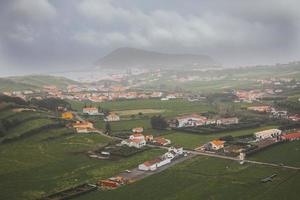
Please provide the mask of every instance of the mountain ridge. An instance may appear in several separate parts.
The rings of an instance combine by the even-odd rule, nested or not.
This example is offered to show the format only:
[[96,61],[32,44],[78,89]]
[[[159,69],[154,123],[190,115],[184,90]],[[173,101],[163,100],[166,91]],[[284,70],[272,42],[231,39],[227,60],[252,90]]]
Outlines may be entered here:
[[178,54],[164,53],[128,47],[123,47],[116,49],[100,59],[96,61],[96,65],[100,67],[107,68],[121,69],[122,68],[144,68],[149,69],[154,68],[174,68],[174,69],[182,67],[198,68],[205,67],[212,67],[216,65],[216,63],[211,57],[206,55],[188,54]]

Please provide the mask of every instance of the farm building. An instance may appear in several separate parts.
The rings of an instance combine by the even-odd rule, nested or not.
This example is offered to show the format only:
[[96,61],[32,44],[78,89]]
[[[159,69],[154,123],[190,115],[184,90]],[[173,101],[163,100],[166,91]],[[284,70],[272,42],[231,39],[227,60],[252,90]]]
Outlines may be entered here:
[[278,129],[268,129],[270,130],[266,130],[254,133],[254,134],[257,139],[261,139],[274,138],[280,135],[281,135],[282,131]]
[[154,138],[153,135],[145,135],[145,138],[146,142],[150,142],[153,141]]
[[95,129],[94,128],[94,127],[92,123],[87,121],[82,122],[78,121],[77,122],[72,124],[72,127],[75,128],[77,133],[87,133]]
[[214,140],[210,142],[209,141],[209,145],[212,150],[218,150],[224,148],[225,141],[219,140]]
[[177,127],[190,127],[204,125],[206,123],[207,119],[206,117],[196,114],[190,114],[192,115],[187,115],[181,116],[176,118]]
[[271,111],[271,107],[269,106],[251,106],[246,109],[258,112],[270,112]]
[[94,129],[94,127],[92,123],[87,121],[81,122],[82,121],[77,121],[77,122],[72,124],[73,128],[85,128]]
[[167,150],[169,151],[162,156],[164,157],[172,160],[173,159],[183,154],[183,148],[181,147],[177,148],[173,147],[171,147]]
[[216,124],[219,125],[226,125],[237,124],[239,123],[239,119],[235,117],[230,117],[232,118],[221,118],[216,120]]
[[137,139],[126,139],[128,140],[124,140],[120,143],[123,145],[126,145],[130,147],[141,148],[146,145],[146,141],[145,140]]
[[93,115],[98,115],[99,114],[98,109],[99,108],[93,107],[85,107],[84,109],[83,107],[83,112],[84,114]]
[[147,161],[142,164],[141,163],[138,167],[139,170],[146,171],[154,171],[158,168],[171,162],[171,159],[163,159],[157,158],[159,159],[150,160],[152,161]]
[[104,120],[105,121],[110,121],[108,122],[115,121],[120,121],[120,117],[115,113],[111,112],[113,113],[108,113],[110,114],[106,116]]
[[130,147],[140,148],[146,145],[146,143],[145,136],[143,134],[138,133],[131,135],[130,134],[129,139],[125,140],[124,139],[121,143],[122,145],[126,145]]

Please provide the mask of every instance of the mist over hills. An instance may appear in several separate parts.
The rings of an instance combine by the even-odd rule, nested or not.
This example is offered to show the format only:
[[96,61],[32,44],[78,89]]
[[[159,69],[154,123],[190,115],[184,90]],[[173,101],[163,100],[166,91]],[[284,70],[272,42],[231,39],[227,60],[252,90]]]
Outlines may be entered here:
[[174,69],[184,67],[193,68],[214,67],[217,63],[210,57],[206,55],[184,54],[176,54],[162,53],[153,51],[149,51],[140,49],[125,47],[116,49],[107,55],[96,61],[96,65],[102,68],[122,69],[127,68],[135,68],[154,69],[159,68],[170,69]]

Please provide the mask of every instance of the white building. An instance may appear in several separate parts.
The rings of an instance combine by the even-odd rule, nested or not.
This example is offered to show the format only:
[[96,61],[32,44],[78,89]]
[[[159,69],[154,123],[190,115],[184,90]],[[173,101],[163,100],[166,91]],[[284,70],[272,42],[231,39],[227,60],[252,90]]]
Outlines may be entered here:
[[216,120],[216,124],[219,125],[226,125],[237,124],[239,123],[239,119],[235,117],[230,117],[232,118],[221,118]]
[[140,148],[146,145],[146,143],[145,136],[142,134],[134,134],[129,136],[129,139],[125,140],[124,139],[121,143],[122,145],[126,145],[130,147]]
[[120,143],[123,145],[126,145],[130,147],[141,148],[146,145],[146,141],[145,140],[135,139],[126,139],[128,140],[124,140]]
[[164,159],[158,158],[160,159],[150,160],[152,161],[147,161],[142,164],[141,163],[138,167],[139,170],[146,171],[153,171],[158,170],[156,169],[167,164],[171,162],[171,159]]
[[104,121],[111,121],[109,122],[114,121],[120,121],[120,117],[115,113],[111,113],[105,117]]
[[177,127],[187,127],[200,126],[206,124],[207,118],[203,116],[197,115],[199,114],[190,114],[192,115],[187,115],[178,117],[176,118],[177,122]]
[[167,150],[169,151],[162,156],[164,157],[172,160],[173,159],[176,157],[177,157],[183,154],[183,148],[181,147],[179,148],[171,147]]
[[278,129],[268,129],[270,130],[266,130],[254,133],[254,134],[257,139],[261,139],[274,138],[280,135],[281,135],[282,131]]
[[98,108],[94,107],[85,107],[84,109],[83,107],[83,112],[84,114],[93,115],[98,115],[99,113]]

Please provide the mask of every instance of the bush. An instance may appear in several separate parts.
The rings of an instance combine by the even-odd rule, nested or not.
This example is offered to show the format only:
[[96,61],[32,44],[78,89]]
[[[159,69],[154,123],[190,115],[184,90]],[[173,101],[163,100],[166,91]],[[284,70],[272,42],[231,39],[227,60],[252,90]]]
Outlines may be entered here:
[[160,114],[159,116],[155,116],[151,117],[151,120],[150,120],[152,128],[154,129],[163,130],[161,129],[166,129],[168,126],[167,122]]

